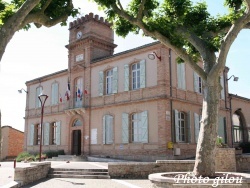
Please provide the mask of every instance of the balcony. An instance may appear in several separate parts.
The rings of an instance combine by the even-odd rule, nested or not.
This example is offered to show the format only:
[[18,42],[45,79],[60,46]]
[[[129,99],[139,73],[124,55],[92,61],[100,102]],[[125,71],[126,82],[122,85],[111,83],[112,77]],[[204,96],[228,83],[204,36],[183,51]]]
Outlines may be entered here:
[[65,102],[65,106],[64,110],[66,114],[70,116],[73,115],[84,113],[85,113],[84,99],[83,97],[79,98],[80,97],[77,97],[73,98],[69,98],[71,99]]

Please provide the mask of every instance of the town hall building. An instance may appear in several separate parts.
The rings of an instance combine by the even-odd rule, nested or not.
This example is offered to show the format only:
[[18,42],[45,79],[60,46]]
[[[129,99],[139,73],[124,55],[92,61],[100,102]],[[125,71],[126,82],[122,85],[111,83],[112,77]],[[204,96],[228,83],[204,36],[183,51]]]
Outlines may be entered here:
[[[202,91],[202,80],[186,63],[176,64],[177,55],[171,50],[159,42],[155,42],[115,54],[114,33],[109,23],[97,15],[91,13],[69,24],[69,44],[65,45],[68,50],[68,68],[26,82],[27,90],[25,121],[25,139],[24,150],[30,152],[39,152],[39,145],[42,140],[43,151],[49,151],[64,150],[65,154],[80,155],[89,155],[143,161],[153,161],[157,159],[180,159],[191,158],[195,156],[196,145],[199,132],[199,122],[201,117],[203,96]],[[229,147],[236,147],[242,141],[248,142],[250,137],[250,100],[239,96],[228,93],[228,67],[221,75],[221,83],[222,87],[220,105],[218,134]],[[49,95],[44,107],[43,132],[40,132],[41,120],[41,105],[38,97],[41,93]]]

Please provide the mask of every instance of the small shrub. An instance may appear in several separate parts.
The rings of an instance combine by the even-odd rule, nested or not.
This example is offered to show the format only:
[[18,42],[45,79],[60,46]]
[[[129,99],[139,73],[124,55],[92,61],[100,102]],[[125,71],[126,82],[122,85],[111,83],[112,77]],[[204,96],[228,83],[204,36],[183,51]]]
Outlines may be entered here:
[[26,161],[34,161],[35,160],[35,156],[27,152],[23,152],[19,154],[18,155],[16,159],[17,162]]

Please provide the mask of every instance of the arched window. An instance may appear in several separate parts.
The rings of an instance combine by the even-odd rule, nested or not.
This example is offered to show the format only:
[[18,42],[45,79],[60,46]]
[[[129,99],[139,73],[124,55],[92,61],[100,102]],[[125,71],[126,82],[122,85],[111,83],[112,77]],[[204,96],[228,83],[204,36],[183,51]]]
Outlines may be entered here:
[[73,128],[75,126],[82,126],[83,125],[81,120],[77,119],[76,119],[73,124]]

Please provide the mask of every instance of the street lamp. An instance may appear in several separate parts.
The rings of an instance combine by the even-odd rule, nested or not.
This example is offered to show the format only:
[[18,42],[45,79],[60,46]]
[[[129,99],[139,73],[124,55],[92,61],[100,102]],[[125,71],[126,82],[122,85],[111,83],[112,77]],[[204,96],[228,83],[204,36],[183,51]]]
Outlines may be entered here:
[[44,94],[40,94],[38,97],[41,103],[41,119],[40,134],[40,151],[39,162],[41,162],[42,147],[42,130],[43,120],[44,106],[46,101],[48,97],[48,96]]

